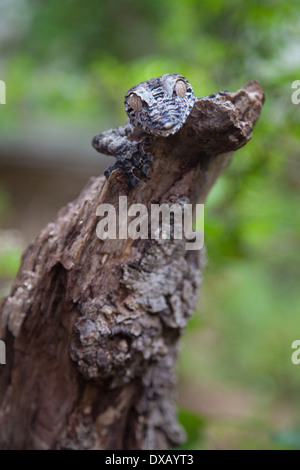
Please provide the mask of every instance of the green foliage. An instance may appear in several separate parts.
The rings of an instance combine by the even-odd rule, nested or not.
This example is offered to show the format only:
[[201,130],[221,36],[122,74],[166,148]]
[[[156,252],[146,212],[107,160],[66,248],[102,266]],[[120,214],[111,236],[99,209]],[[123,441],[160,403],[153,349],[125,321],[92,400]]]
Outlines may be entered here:
[[205,419],[198,414],[189,410],[180,407],[178,411],[178,420],[181,425],[186,433],[186,440],[183,445],[177,448],[178,449],[192,450],[196,450],[199,445],[203,439],[203,432],[205,428]]
[[[1,14],[7,28],[0,28],[2,79],[6,80],[9,105],[0,116],[0,133],[18,135],[42,121],[100,130],[124,123],[126,117],[122,104],[126,90],[140,81],[169,72],[183,73],[192,84],[197,95],[202,96],[225,88],[235,90],[251,79],[259,80],[265,90],[267,99],[260,119],[253,132],[254,139],[236,154],[233,162],[212,190],[205,207],[205,238],[209,262],[205,275],[198,312],[190,322],[180,360],[180,378],[198,387],[203,382],[214,389],[227,384],[233,391],[246,389],[256,398],[251,413],[255,416],[263,415],[264,421],[251,422],[251,429],[258,432],[258,437],[249,434],[234,441],[239,448],[280,448],[286,446],[299,447],[299,436],[291,430],[272,438],[273,427],[280,430],[280,424],[272,418],[279,405],[292,406],[296,424],[299,419],[299,394],[300,378],[297,367],[290,363],[290,343],[300,336],[299,268],[300,252],[299,182],[300,178],[299,147],[300,142],[299,107],[291,104],[292,82],[300,78],[299,29],[300,12],[298,0],[249,0],[243,3],[232,0],[143,0],[71,0],[45,2],[12,0],[6,3]],[[201,431],[205,428],[202,418],[181,409],[179,418],[189,434],[185,448],[200,448],[211,445],[203,443]],[[19,254],[9,251],[0,255],[0,277],[14,275]],[[0,193],[0,218],[8,197]],[[221,440],[230,434],[220,423]],[[249,423],[243,421],[241,428],[246,429]]]
[[[9,236],[3,235],[0,230],[0,296],[4,295],[8,292],[9,284],[7,281],[15,276],[18,270],[20,264],[20,260],[22,251],[22,246],[15,240],[9,239]],[[0,187],[0,222],[4,215],[8,212],[11,207],[11,203],[10,198],[8,194],[4,189]]]
[[21,248],[14,248],[9,249],[4,250],[6,251],[0,252],[0,269],[1,277],[11,277],[15,276],[18,270],[20,264],[20,260],[22,251]]
[[300,448],[300,431],[298,430],[287,430],[285,431],[280,431],[276,433],[274,433],[273,437],[274,441],[278,443],[283,449],[292,450],[299,450]]

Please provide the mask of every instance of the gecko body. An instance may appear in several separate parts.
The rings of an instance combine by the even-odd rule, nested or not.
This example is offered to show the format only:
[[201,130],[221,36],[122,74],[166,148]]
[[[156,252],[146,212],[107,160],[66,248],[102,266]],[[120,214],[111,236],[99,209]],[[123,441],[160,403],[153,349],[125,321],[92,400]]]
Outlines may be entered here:
[[172,73],[163,75],[140,83],[131,88],[125,95],[125,108],[128,118],[126,125],[115,129],[111,129],[95,136],[92,142],[93,147],[100,153],[116,156],[116,163],[105,170],[104,174],[107,179],[116,168],[125,173],[130,184],[135,187],[141,182],[137,175],[148,175],[153,157],[149,150],[149,146],[153,137],[158,136],[167,137],[174,134],[182,127],[189,115],[196,99],[190,84],[182,75]]

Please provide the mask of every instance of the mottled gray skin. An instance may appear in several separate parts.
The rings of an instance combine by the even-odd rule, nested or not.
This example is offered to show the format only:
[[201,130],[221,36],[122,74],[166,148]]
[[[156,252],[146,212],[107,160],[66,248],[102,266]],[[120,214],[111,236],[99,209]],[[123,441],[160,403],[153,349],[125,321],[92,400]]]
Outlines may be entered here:
[[[117,162],[105,170],[104,175],[108,178],[113,170],[119,169],[125,173],[130,184],[135,187],[139,185],[140,181],[136,174],[148,176],[150,169],[150,165],[153,159],[152,155],[149,151],[149,145],[153,136],[160,136],[167,137],[175,133],[183,126],[193,107],[196,98],[188,81],[182,75],[171,73],[139,83],[130,89],[125,96],[125,109],[129,118],[125,126],[109,130],[95,136],[92,142],[94,148],[101,153],[115,156]],[[187,91],[183,97],[177,95],[175,86],[180,82],[184,82]],[[130,98],[133,95],[137,97],[141,104],[141,109],[135,111],[130,104]]]

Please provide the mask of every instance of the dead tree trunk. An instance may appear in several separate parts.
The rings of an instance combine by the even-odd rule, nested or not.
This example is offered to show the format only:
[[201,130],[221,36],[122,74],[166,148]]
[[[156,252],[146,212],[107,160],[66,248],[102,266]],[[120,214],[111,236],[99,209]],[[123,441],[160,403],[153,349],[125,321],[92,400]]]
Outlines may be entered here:
[[259,116],[265,96],[258,82],[252,81],[236,93],[198,99],[188,120],[179,132],[167,138],[156,137],[150,146],[154,161],[150,177],[143,180],[138,188],[130,188],[123,174],[116,170],[107,182],[103,177],[92,178],[78,198],[60,211],[55,221],[47,226],[28,247],[23,256],[21,267],[9,295],[2,302],[0,316],[0,337],[5,341],[7,350],[6,366],[0,364],[0,448],[5,449],[164,449],[182,442],[182,433],[176,422],[174,403],[176,380],[174,371],[179,339],[195,307],[203,262],[198,252],[185,250],[185,240],[99,240],[96,235],[97,218],[96,209],[100,204],[111,203],[117,208],[120,194],[128,196],[128,204],[142,203],[149,208],[152,203],[203,202],[216,179],[229,162],[232,152],[241,147],[250,139],[253,126]]

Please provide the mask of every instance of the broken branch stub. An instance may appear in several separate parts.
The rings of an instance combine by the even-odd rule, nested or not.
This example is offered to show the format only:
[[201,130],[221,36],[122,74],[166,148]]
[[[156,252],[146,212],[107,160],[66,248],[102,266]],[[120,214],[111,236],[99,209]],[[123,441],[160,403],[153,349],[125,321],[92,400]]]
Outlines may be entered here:
[[154,137],[151,146],[154,162],[149,178],[144,178],[137,188],[129,187],[125,175],[115,170],[107,182],[103,177],[92,178],[77,199],[60,210],[56,219],[40,232],[24,253],[20,269],[9,295],[2,300],[0,315],[1,338],[6,343],[6,366],[0,366],[0,448],[5,449],[164,449],[182,442],[183,434],[177,423],[174,410],[176,387],[175,368],[179,339],[196,305],[203,264],[202,252],[185,250],[185,240],[99,240],[96,234],[98,205],[108,203],[118,208],[120,196],[127,196],[129,205],[142,202],[149,210],[151,205],[184,201],[190,203],[203,202],[218,176],[229,162],[233,152],[248,142],[264,101],[264,94],[258,82],[251,81],[236,93],[220,94],[198,99],[185,125],[173,137]]

